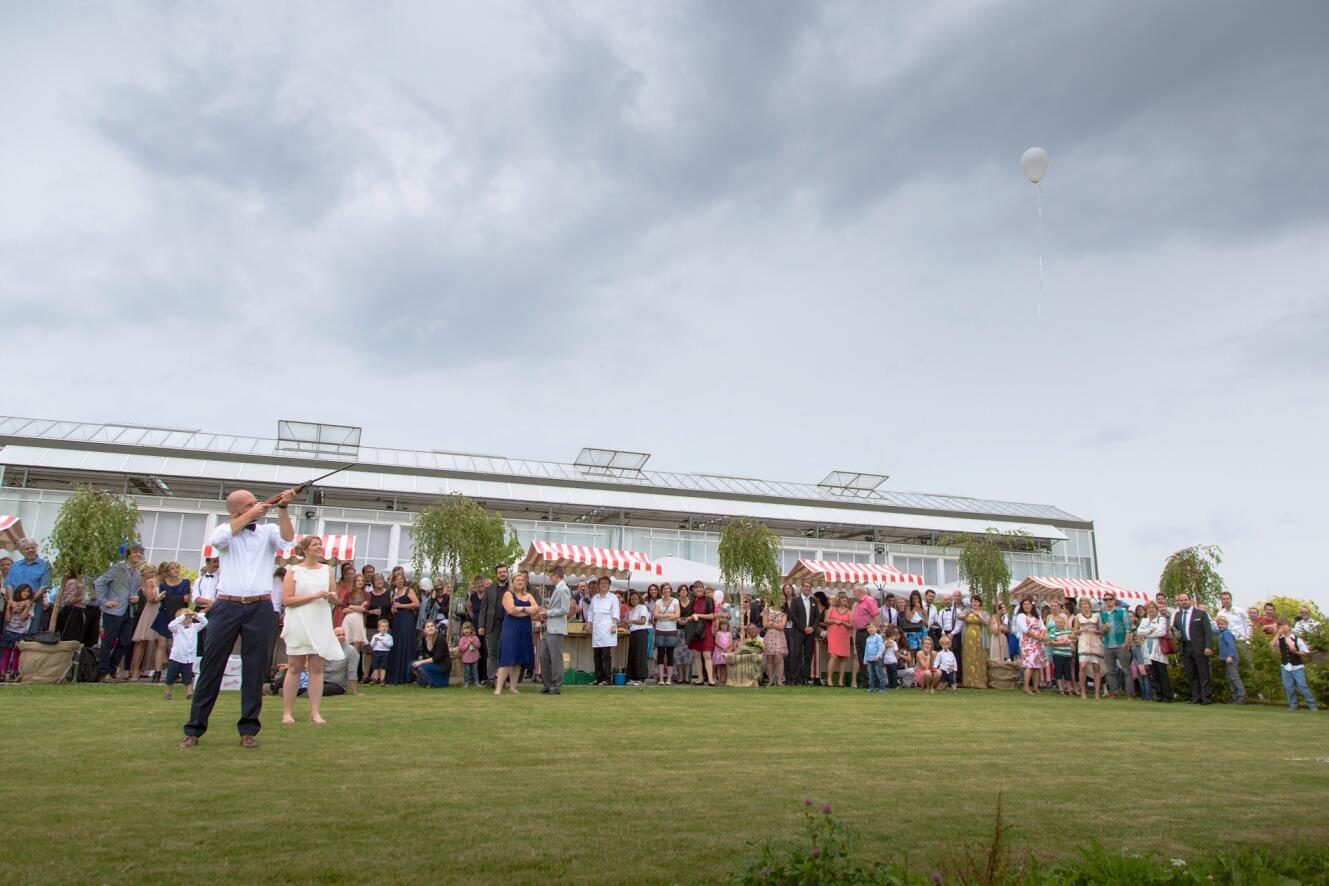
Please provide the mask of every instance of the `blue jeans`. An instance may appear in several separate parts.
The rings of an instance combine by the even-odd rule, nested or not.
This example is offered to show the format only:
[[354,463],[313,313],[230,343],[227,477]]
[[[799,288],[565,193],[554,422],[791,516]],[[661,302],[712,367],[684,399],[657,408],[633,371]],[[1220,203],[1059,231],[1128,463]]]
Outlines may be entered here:
[[479,685],[478,660],[477,662],[463,663],[464,677],[464,685]]
[[446,670],[436,663],[431,661],[418,666],[417,671],[429,688],[444,688],[449,685],[451,672],[450,666]]
[[1148,701],[1153,699],[1153,693],[1151,684],[1149,678],[1142,672],[1138,677],[1141,699]]
[[883,664],[880,660],[864,662],[867,668],[867,687],[869,691],[876,689],[885,690],[886,686]]
[[1285,668],[1281,668],[1280,671],[1289,709],[1294,710],[1298,707],[1296,692],[1298,689],[1311,711],[1317,709],[1314,699],[1309,690],[1306,680],[1304,667],[1289,671]]

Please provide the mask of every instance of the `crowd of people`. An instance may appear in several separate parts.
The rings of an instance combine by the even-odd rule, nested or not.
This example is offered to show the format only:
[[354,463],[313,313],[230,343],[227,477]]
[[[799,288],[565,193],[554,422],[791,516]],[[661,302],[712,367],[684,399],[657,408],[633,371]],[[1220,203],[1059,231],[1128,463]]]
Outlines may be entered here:
[[[529,575],[500,563],[491,576],[477,576],[458,592],[443,577],[412,581],[401,565],[381,573],[373,565],[325,564],[319,539],[311,535],[275,567],[270,598],[275,629],[265,677],[283,697],[286,722],[299,693],[311,697],[311,720],[321,722],[317,701],[325,691],[359,693],[359,684],[446,686],[452,682],[453,650],[462,668],[460,684],[516,693],[521,680],[539,681],[542,693],[562,692],[564,640],[571,624],[584,624],[594,650],[594,685],[613,683],[613,652],[626,634],[626,684],[723,686],[733,652],[759,655],[761,685],[855,686],[879,693],[910,686],[929,692],[988,687],[992,663],[1017,669],[1022,692],[1173,702],[1169,663],[1175,657],[1185,670],[1189,703],[1211,704],[1210,658],[1223,661],[1231,703],[1249,703],[1238,665],[1244,647],[1262,635],[1279,656],[1288,705],[1316,707],[1304,676],[1308,634],[1318,625],[1307,608],[1291,623],[1277,619],[1273,606],[1241,610],[1226,592],[1214,613],[1183,595],[1126,608],[1109,593],[1101,599],[1025,599],[988,608],[977,595],[916,590],[898,594],[858,586],[841,591],[785,584],[777,606],[745,593],[735,599],[701,582],[651,584],[643,591],[614,589],[608,576],[568,581],[561,569],[549,570],[544,587],[532,586]],[[11,680],[18,663],[17,641],[42,629],[67,637],[94,637],[99,649],[97,675],[102,682],[152,681],[190,684],[207,635],[208,611],[216,600],[221,562],[209,558],[194,582],[176,562],[145,563],[141,545],[129,545],[124,558],[90,583],[72,578],[53,590],[49,566],[31,539],[22,540],[19,559],[0,558],[4,630],[1,668]]]

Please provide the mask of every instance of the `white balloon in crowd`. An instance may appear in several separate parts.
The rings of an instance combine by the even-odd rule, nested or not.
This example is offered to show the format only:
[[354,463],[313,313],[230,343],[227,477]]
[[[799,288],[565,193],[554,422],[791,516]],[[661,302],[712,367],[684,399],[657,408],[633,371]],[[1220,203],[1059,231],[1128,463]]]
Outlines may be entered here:
[[1028,180],[1034,184],[1038,184],[1046,172],[1048,164],[1048,156],[1046,151],[1040,147],[1035,146],[1026,150],[1021,157],[1021,166]]
[[725,597],[723,591],[717,589],[714,593],[714,602],[718,604],[723,604]]

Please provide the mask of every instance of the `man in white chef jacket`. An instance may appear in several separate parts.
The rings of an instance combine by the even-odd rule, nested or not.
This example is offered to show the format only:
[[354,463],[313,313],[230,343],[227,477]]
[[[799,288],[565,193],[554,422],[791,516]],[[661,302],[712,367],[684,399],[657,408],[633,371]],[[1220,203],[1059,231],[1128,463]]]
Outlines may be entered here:
[[596,676],[595,685],[612,685],[612,653],[618,642],[617,631],[620,619],[620,605],[617,597],[610,594],[610,578],[602,577],[598,580],[597,593],[590,599],[586,620],[591,624],[592,642]]

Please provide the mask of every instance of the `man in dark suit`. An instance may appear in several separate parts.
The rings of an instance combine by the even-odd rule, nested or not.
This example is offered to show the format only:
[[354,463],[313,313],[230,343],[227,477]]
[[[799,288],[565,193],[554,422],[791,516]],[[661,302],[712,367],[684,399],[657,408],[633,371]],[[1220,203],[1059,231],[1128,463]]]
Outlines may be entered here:
[[790,622],[793,628],[792,636],[793,642],[788,654],[791,661],[796,663],[796,670],[792,677],[792,682],[796,685],[806,685],[812,680],[811,661],[817,638],[817,628],[821,620],[821,613],[816,600],[812,596],[812,585],[810,581],[804,581],[801,587],[800,594],[794,597],[790,604]]
[[1177,611],[1172,618],[1172,632],[1180,640],[1180,655],[1189,687],[1189,703],[1211,704],[1210,661],[1214,648],[1214,632],[1208,613],[1193,606],[1188,594],[1180,592],[1177,596]]

